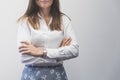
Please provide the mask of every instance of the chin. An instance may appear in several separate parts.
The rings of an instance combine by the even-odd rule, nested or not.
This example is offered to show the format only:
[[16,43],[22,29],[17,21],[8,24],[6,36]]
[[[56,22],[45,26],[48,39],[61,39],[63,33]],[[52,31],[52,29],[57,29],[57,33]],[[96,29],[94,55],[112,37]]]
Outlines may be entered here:
[[43,4],[45,5],[41,5],[41,8],[49,8],[51,6],[47,4]]
[[48,6],[43,6],[40,8],[46,9],[47,8],[51,8]]

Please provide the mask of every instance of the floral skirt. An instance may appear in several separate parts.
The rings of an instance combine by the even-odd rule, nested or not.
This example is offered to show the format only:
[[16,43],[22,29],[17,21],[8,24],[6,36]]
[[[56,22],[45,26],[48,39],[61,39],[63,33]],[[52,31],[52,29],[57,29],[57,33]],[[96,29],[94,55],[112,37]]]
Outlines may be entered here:
[[21,80],[68,80],[67,77],[65,70],[63,66],[64,65],[59,65],[55,66],[38,66],[40,67],[36,66],[25,66],[22,73]]

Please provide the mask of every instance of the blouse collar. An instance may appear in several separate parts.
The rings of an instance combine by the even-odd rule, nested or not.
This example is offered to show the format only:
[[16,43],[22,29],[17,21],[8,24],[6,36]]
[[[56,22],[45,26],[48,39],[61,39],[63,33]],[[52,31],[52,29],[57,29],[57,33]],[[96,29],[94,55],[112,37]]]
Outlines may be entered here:
[[[44,19],[40,14],[38,11],[37,15],[41,18],[39,19]],[[49,22],[48,25],[48,27],[51,23],[53,18],[51,17]]]

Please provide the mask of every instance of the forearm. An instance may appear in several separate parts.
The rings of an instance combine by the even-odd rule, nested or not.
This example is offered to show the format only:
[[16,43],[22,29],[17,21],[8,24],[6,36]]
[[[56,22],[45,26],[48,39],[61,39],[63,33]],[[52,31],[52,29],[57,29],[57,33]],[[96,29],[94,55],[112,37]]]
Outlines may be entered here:
[[73,58],[77,57],[79,54],[79,45],[78,44],[74,44],[72,45],[63,47],[54,49],[52,48],[46,48],[47,52],[46,58],[47,57],[48,58],[52,58],[58,60],[56,61],[61,61]]

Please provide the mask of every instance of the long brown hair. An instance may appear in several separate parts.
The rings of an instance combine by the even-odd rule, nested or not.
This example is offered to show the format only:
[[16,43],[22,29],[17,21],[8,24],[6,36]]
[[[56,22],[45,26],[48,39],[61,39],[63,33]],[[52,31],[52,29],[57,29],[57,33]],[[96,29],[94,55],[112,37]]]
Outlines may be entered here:
[[[37,14],[39,11],[40,13],[40,10],[36,3],[36,0],[29,0],[28,8],[27,9],[24,15],[19,18],[18,21],[23,20],[26,18],[27,18],[27,23],[28,23],[35,29],[39,29],[40,27],[39,18]],[[53,30],[61,30],[61,21],[62,23],[61,19],[61,15],[64,14],[60,11],[60,7],[59,0],[53,0],[53,4],[51,6],[50,14],[52,17],[53,18],[51,24],[50,25],[50,29]]]

